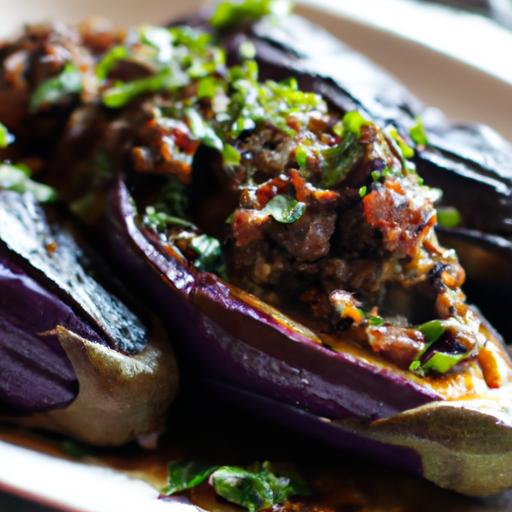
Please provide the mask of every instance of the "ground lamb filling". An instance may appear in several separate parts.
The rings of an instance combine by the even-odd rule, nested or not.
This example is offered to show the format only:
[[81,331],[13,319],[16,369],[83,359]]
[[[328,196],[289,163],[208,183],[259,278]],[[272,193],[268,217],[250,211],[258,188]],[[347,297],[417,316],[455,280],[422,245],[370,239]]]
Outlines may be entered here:
[[[413,151],[394,126],[379,127],[359,113],[334,111],[320,96],[299,89],[293,77],[283,82],[260,81],[252,45],[242,41],[236,63],[228,67],[224,50],[216,44],[216,36],[184,26],[171,28],[147,27],[132,31],[117,31],[108,26],[87,24],[77,29],[53,27],[29,27],[22,37],[0,47],[0,112],[23,141],[23,124],[32,115],[31,134],[60,133],[52,156],[50,178],[68,175],[60,192],[80,216],[91,216],[100,191],[119,169],[126,173],[140,213],[139,224],[149,239],[176,249],[200,270],[212,272],[295,317],[321,333],[342,334],[392,362],[419,375],[442,374],[478,355],[485,342],[478,315],[466,304],[463,292],[464,273],[453,250],[440,247],[435,232],[438,191],[425,186],[410,161]],[[19,105],[29,102],[29,111],[22,114]]]

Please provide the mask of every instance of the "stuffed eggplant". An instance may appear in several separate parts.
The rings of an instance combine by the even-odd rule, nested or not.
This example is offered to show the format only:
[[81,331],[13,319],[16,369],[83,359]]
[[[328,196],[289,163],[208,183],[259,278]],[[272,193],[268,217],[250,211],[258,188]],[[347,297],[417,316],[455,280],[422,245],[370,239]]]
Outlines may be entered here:
[[[0,305],[0,420],[56,431],[94,445],[119,445],[162,430],[166,412],[174,396],[177,382],[177,370],[173,354],[160,323],[147,314],[145,323],[126,305],[129,295],[111,279],[101,278],[101,263],[91,261],[69,223],[62,220],[57,211],[44,208],[40,202],[54,199],[53,189],[30,180],[27,167],[3,163],[0,167]],[[103,287],[110,282],[111,292]]]
[[[209,24],[201,17],[168,29],[147,26],[127,33],[75,30],[63,33],[46,27],[4,47],[3,63],[23,61],[14,74],[3,78],[3,94],[20,96],[23,109],[5,116],[13,130],[29,117],[34,124],[51,122],[60,135],[53,147],[36,148],[19,129],[20,153],[34,152],[47,161],[49,181],[56,183],[74,211],[93,224],[98,217],[112,256],[183,336],[179,348],[186,358],[228,395],[244,396],[240,402],[342,446],[355,448],[415,470],[442,486],[475,495],[491,494],[510,486],[512,420],[509,410],[511,363],[500,337],[460,290],[466,276],[454,250],[442,246],[436,236],[438,190],[425,186],[411,159],[413,153],[404,130],[417,111],[407,106],[407,93],[330,38],[295,17],[279,23],[274,19],[238,29],[234,21],[254,18],[253,2],[221,3]],[[39,76],[32,71],[51,47],[55,67]],[[315,57],[308,56],[300,42],[289,38],[295,32],[302,42],[315,33]],[[308,66],[330,63],[321,73]],[[420,150],[416,157],[418,166],[427,159]],[[358,90],[366,94],[367,103],[357,99]],[[344,71],[355,81],[343,84]]]

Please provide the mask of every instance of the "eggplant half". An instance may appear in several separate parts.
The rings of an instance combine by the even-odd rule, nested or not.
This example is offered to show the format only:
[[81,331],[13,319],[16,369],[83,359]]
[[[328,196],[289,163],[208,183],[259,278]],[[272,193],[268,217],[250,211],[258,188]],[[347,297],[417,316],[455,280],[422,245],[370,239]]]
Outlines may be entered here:
[[12,423],[55,431],[94,445],[119,445],[162,430],[166,412],[176,392],[177,370],[173,353],[167,342],[164,330],[154,317],[136,315],[126,304],[129,296],[120,286],[116,293],[111,293],[103,286],[110,281],[100,277],[101,273],[88,256],[69,225],[58,219],[56,212],[43,209],[32,194],[2,190],[0,194],[0,323],[2,327],[0,338],[0,419]]
[[[458,189],[466,184],[470,167],[476,180],[483,180],[485,162],[493,175],[502,172],[476,154],[420,143],[413,163],[408,131],[423,107],[384,73],[303,19],[292,17],[239,25],[238,21],[255,17],[247,2],[222,3],[209,22],[201,15],[167,29],[155,27],[100,38],[100,48],[82,34],[72,38],[74,51],[56,52],[64,58],[41,79],[33,76],[21,86],[30,102],[34,122],[62,120],[57,143],[41,152],[19,137],[21,155],[33,149],[49,168],[49,177],[82,218],[96,225],[106,241],[111,259],[141,289],[177,333],[177,347],[198,374],[238,403],[344,448],[359,451],[415,471],[443,487],[474,495],[490,495],[512,486],[512,418],[509,408],[512,365],[502,339],[475,306],[468,305],[461,289],[465,276],[454,251],[439,244],[436,233],[436,191],[424,185],[415,168],[449,173]],[[45,30],[43,39],[68,48],[67,35]],[[505,200],[481,231],[494,229],[509,204]],[[27,45],[14,43],[4,51],[5,62]],[[18,82],[7,75],[2,92],[10,95]],[[455,127],[445,138],[456,142]],[[499,189],[488,188],[490,198]]]

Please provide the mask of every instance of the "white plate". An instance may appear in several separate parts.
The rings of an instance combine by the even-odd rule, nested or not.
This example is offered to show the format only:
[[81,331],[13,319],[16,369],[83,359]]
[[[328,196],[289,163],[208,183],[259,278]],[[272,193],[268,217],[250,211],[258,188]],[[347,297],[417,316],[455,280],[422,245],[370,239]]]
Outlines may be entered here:
[[[303,0],[300,10],[348,43],[369,56],[391,71],[427,104],[438,106],[454,119],[484,121],[512,140],[512,67],[509,62],[512,51],[512,34],[479,17],[461,14],[422,4],[417,5],[401,0]],[[158,492],[149,485],[119,472],[82,463],[65,460],[0,441],[0,488],[34,500],[67,510],[90,512],[111,512],[115,510],[146,512],[169,510],[172,506],[156,499]],[[0,35],[12,33],[24,22],[47,20],[77,21],[89,15],[107,16],[122,24],[140,24],[144,22],[163,22],[198,5],[199,0],[117,0],[90,0],[86,2],[75,0],[0,0]],[[191,508],[181,504],[173,504],[175,508]]]

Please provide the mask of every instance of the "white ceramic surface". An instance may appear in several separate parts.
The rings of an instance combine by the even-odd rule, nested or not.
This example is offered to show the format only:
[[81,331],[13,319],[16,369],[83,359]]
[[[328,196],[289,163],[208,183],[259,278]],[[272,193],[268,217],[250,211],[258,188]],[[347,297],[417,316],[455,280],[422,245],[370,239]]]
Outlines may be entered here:
[[[390,70],[408,85],[410,89],[426,103],[440,107],[453,118],[463,120],[477,120],[487,123],[512,140],[512,68],[510,59],[512,54],[512,34],[478,17],[445,12],[436,7],[410,4],[404,0],[303,0],[299,10],[325,26],[331,31]],[[120,473],[79,462],[70,462],[0,441],[0,488],[67,510],[76,510],[85,512],[140,511],[148,512],[190,507],[158,501],[156,491],[144,482],[133,480]],[[120,24],[140,24],[144,22],[161,22],[192,9],[199,4],[199,0],[87,0],[0,0],[0,35],[14,32],[22,22],[48,20],[77,21],[88,15],[108,16]]]

